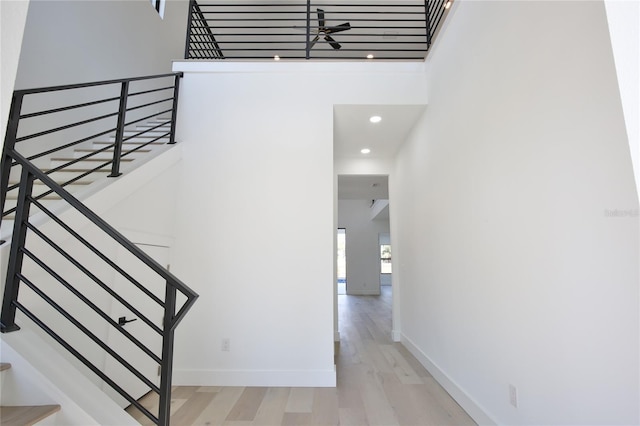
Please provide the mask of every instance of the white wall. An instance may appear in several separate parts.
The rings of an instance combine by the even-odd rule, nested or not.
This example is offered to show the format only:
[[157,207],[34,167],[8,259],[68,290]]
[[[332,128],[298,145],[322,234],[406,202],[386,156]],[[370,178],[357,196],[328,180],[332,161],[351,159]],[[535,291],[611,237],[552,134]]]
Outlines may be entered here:
[[605,4],[612,45],[619,85],[631,155],[633,163],[637,190],[640,191],[640,63],[640,2],[636,1],[614,0],[606,0]]
[[[390,177],[394,271],[394,283],[399,283],[402,340],[479,422],[505,424],[637,424],[639,399],[638,256],[638,204],[603,1],[565,2],[457,2],[428,62],[429,105],[422,120],[397,156],[396,173]],[[510,405],[508,384],[517,387],[518,409]]]
[[[334,220],[333,105],[349,103],[396,104],[418,103],[425,98],[424,64],[325,63],[281,62],[275,63],[176,63],[176,69],[187,71],[183,80],[178,131],[184,150],[182,179],[179,185],[180,198],[176,224],[176,246],[173,270],[201,295],[192,313],[182,324],[193,333],[180,335],[176,345],[176,381],[181,384],[300,386],[333,386],[335,382],[333,354],[334,246],[336,224]],[[230,352],[221,351],[222,338],[230,339]]]
[[93,1],[57,0],[34,0],[30,2],[15,88],[20,89],[130,77],[170,72],[172,60],[183,58],[188,6],[188,0],[171,0],[166,2],[164,19],[160,18],[149,0],[97,0]]
[[0,50],[2,54],[0,57],[0,76],[1,80],[0,91],[1,96],[0,113],[0,128],[5,129],[12,97],[18,65],[25,23],[29,4],[29,0],[21,0],[13,1],[5,0],[0,3]]
[[347,294],[360,295],[380,295],[380,260],[379,233],[389,233],[389,220],[371,220],[371,200],[338,200],[338,227],[346,229]]

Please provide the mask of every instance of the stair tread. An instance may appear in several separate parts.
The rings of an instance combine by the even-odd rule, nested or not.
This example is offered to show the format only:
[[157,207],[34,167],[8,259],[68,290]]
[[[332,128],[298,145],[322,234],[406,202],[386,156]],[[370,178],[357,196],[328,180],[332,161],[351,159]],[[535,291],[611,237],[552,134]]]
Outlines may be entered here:
[[0,363],[0,371],[4,371],[9,369],[11,368],[11,364],[9,363]]
[[[78,148],[73,151],[78,152],[96,152],[96,150],[95,149],[85,148]],[[135,152],[146,153],[152,151],[148,149],[140,149],[135,151]],[[112,149],[108,149],[106,150],[100,152],[102,153],[113,153],[114,150]]]
[[[90,171],[97,172],[110,172],[111,170],[111,165],[105,165],[105,166],[96,170],[89,169],[85,168],[64,168],[51,173],[66,172],[86,172]],[[48,172],[54,169],[42,169],[43,172]]]
[[[88,161],[99,162],[105,162],[110,159],[108,158],[87,158],[79,160],[78,158],[70,157],[58,157],[54,158],[51,158],[52,161],[69,161],[78,160],[78,162]],[[123,161],[134,161],[132,160],[134,159],[125,157],[120,159],[121,163]]]
[[0,407],[0,423],[5,426],[30,426],[51,415],[59,411],[61,407],[58,405],[40,405],[36,406],[4,406]]

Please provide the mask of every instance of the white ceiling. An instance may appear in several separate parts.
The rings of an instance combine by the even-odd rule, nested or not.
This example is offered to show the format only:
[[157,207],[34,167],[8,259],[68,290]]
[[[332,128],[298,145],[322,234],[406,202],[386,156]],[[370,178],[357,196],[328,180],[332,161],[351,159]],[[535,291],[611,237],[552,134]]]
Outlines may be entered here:
[[[372,158],[385,159],[390,159],[395,157],[399,147],[424,111],[426,105],[335,105],[334,110],[334,159]],[[374,124],[369,122],[369,118],[374,115],[382,116],[382,121]],[[371,149],[371,153],[365,156],[359,151],[365,147]]]
[[[334,160],[343,160],[369,158],[374,159],[393,159],[399,148],[426,108],[426,105],[335,105],[334,110]],[[340,175],[338,179],[338,199],[388,199],[388,185],[386,176],[356,175]],[[379,123],[372,124],[368,119],[375,114],[383,118]],[[369,148],[371,153],[364,155],[359,151],[364,148]]]
[[364,199],[369,200],[384,199],[388,199],[388,177],[379,175],[340,175],[338,178],[338,199]]

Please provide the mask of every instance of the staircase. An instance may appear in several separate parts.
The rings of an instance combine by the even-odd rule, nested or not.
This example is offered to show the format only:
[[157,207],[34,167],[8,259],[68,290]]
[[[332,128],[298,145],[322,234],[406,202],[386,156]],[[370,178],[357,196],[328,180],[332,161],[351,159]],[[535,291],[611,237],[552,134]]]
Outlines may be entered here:
[[[171,386],[175,329],[199,296],[142,249],[128,239],[82,201],[91,204],[101,197],[104,211],[115,207],[110,196],[126,188],[179,152],[168,148],[174,144],[180,73],[14,91],[1,161],[0,179],[1,231],[7,241],[0,244],[1,268],[6,268],[0,325],[4,353],[12,353],[34,367],[35,385],[29,387],[28,393],[46,382],[62,408],[60,416],[75,416],[79,424],[129,424],[132,418],[101,390],[106,387],[144,414],[152,423],[167,426],[170,420]],[[24,412],[38,412],[37,419],[61,407],[16,408],[19,402],[1,410],[2,424],[31,424],[38,421],[21,418]],[[150,410],[139,404],[138,397],[149,392],[158,394],[159,404]],[[139,321],[127,328],[114,313],[116,309]],[[156,156],[156,161],[144,164]]]
[[[54,404],[50,404],[48,405],[4,405],[0,406],[0,424],[7,426],[31,426],[50,416],[51,416],[60,411],[60,405]],[[11,363],[0,363],[0,372],[4,377],[4,372],[11,369]]]
[[[65,156],[59,155],[50,157],[48,167],[41,169],[58,183],[64,186],[67,191],[80,198],[92,192],[91,184],[110,175],[111,169],[109,162],[113,159],[114,148],[108,148],[115,143],[115,134],[102,139],[98,138],[85,146],[74,148],[70,154]],[[123,136],[126,140],[122,144],[122,152],[126,154],[120,161],[123,173],[132,170],[167,149],[171,123],[171,119],[160,117],[132,127],[124,131]],[[19,181],[15,178],[9,181],[9,186],[16,188],[8,193],[5,203],[5,210],[14,209],[17,204],[18,195],[17,186]],[[61,202],[61,197],[55,193],[49,193],[38,200],[46,207],[55,209],[56,203]],[[11,232],[15,213],[11,213],[3,218],[2,233],[3,237]],[[38,197],[46,192],[50,192],[49,188],[37,179],[34,183],[33,196]],[[34,205],[31,210],[31,216],[41,211]],[[71,167],[62,167],[71,163]]]

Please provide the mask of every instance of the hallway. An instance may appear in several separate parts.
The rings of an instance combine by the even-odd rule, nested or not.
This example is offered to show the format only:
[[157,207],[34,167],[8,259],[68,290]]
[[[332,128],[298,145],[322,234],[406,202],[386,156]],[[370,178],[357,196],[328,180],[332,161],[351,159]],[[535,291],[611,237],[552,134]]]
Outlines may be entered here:
[[[338,296],[339,304],[341,343],[336,346],[337,388],[312,388],[204,387],[191,386],[174,388],[172,399],[172,426],[200,425],[253,425],[257,426],[276,425],[358,425],[471,425],[475,423],[402,345],[391,341],[391,286],[382,286],[382,296]],[[135,417],[144,424],[151,424],[138,412]],[[154,398],[147,398],[144,405],[153,408]]]

